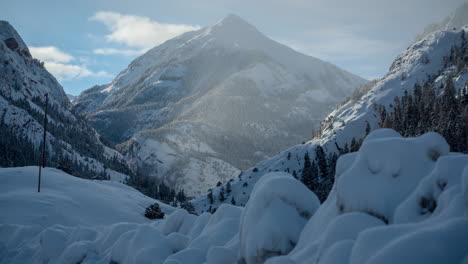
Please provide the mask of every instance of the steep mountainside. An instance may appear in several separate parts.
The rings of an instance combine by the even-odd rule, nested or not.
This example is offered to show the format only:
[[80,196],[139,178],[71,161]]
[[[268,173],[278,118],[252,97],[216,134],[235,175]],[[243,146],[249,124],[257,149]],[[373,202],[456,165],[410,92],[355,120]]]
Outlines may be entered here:
[[[443,95],[448,85],[452,84],[455,91],[465,90],[465,99],[468,94],[468,44],[466,32],[468,28],[459,30],[434,32],[412,45],[395,60],[387,74],[373,85],[368,91],[346,101],[329,115],[322,124],[322,131],[321,135],[306,143],[292,147],[271,158],[257,164],[253,167],[243,172],[238,178],[216,188],[211,192],[197,198],[192,201],[199,212],[212,210],[216,208],[222,203],[235,203],[239,205],[245,205],[249,198],[253,187],[259,178],[269,172],[278,171],[286,171],[300,178],[303,174],[306,152],[309,165],[312,160],[318,172],[316,176],[317,185],[323,184],[327,191],[325,197],[333,182],[334,168],[336,161],[336,156],[343,152],[356,151],[367,134],[381,125],[381,113],[377,110],[376,105],[383,106],[387,113],[392,113],[395,106],[394,98],[411,94],[415,87],[433,89],[437,95]],[[435,120],[440,129],[436,129],[440,134],[455,125],[448,120]],[[459,120],[457,124],[464,126],[463,130],[468,133],[467,121],[468,117],[468,100],[463,108],[458,110],[465,114],[465,119]],[[430,115],[434,109],[429,109],[426,115]],[[333,165],[320,168],[324,163]],[[445,112],[443,108],[434,111]],[[423,128],[419,134],[426,132]],[[458,140],[466,140],[466,136]],[[321,194],[317,193],[320,199]]]
[[27,47],[19,35],[8,22],[0,21],[0,131],[0,166],[7,167],[39,164],[40,154],[39,148],[42,144],[44,108],[45,102],[45,94],[48,94],[47,153],[47,165],[61,168],[76,176],[85,177],[92,175],[99,175],[106,178],[110,177],[117,180],[123,180],[126,176],[118,171],[125,173],[131,173],[121,154],[103,144],[97,132],[71,111],[71,104],[62,88],[51,74],[47,71],[39,60],[32,58]]
[[197,194],[218,182],[237,176],[239,169],[244,169],[284,148],[309,138],[312,130],[333,106],[350,94],[353,89],[366,81],[318,59],[301,54],[266,37],[254,27],[236,16],[231,15],[214,25],[181,35],[154,48],[135,60],[109,84],[94,87],[82,93],[74,102],[74,109],[85,115],[88,121],[100,132],[116,143],[122,143],[120,147],[132,164],[141,174],[159,177],[180,188],[184,188],[189,195]]

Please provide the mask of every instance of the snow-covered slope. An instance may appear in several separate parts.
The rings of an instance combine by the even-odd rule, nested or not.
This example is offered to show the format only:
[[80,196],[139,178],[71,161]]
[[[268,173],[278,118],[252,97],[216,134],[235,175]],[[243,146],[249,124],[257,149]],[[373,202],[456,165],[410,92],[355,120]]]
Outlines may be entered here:
[[305,140],[328,112],[365,80],[318,59],[301,54],[266,37],[254,27],[235,15],[230,15],[214,25],[176,37],[154,48],[135,60],[109,84],[95,87],[83,92],[74,103],[74,109],[82,113],[97,130],[115,142],[124,142],[121,147],[133,165],[144,174],[161,178],[193,195],[203,191],[220,181],[224,181],[238,175],[240,169],[244,169],[288,146]]
[[0,128],[0,150],[2,154],[0,158],[0,166],[19,166],[39,164],[40,154],[39,148],[42,143],[45,94],[48,94],[47,155],[48,166],[60,166],[78,176],[85,177],[88,172],[115,179],[123,180],[126,176],[116,171],[127,173],[129,169],[120,153],[104,145],[96,131],[71,111],[71,105],[63,89],[52,75],[44,68],[43,63],[36,59],[32,58],[27,47],[15,29],[7,21],[0,21]]
[[213,214],[190,215],[183,209],[172,211],[170,207],[162,208],[168,213],[163,220],[148,221],[142,217],[144,207],[154,201],[119,183],[91,181],[75,178],[54,169],[45,169],[44,188],[40,194],[35,192],[36,172],[34,167],[0,169],[0,209],[8,214],[0,214],[0,263],[87,263],[220,264],[261,264],[277,264],[294,263],[298,264],[335,263],[369,264],[396,263],[420,264],[445,263],[466,263],[468,257],[468,155],[449,153],[447,141],[437,133],[430,133],[414,138],[403,138],[393,130],[381,129],[373,132],[367,137],[359,151],[342,156],[338,160],[336,180],[329,198],[320,206],[316,196],[290,174],[282,172],[265,174],[256,184],[245,208],[224,204]]
[[260,162],[253,167],[245,171],[236,179],[229,183],[232,191],[228,194],[226,193],[227,183],[213,190],[213,204],[206,193],[192,201],[199,212],[206,211],[218,207],[221,202],[219,198],[222,189],[225,197],[223,203],[229,203],[233,200],[240,205],[245,205],[257,180],[268,172],[285,171],[296,174],[300,178],[304,165],[304,154],[308,152],[312,160],[315,158],[317,146],[321,146],[326,154],[338,153],[337,144],[341,149],[346,145],[350,146],[354,138],[357,142],[366,136],[366,127],[368,123],[371,131],[378,127],[379,116],[375,110],[376,104],[385,106],[390,112],[395,97],[404,95],[405,91],[411,92],[416,83],[423,84],[428,81],[435,87],[441,87],[446,78],[451,78],[457,91],[467,86],[468,74],[466,67],[459,71],[455,65],[445,63],[444,57],[450,55],[453,46],[461,47],[462,39],[462,33],[466,35],[467,27],[463,30],[443,31],[434,32],[423,39],[414,43],[395,60],[387,74],[373,85],[371,89],[361,96],[347,101],[332,112],[328,116],[322,124],[323,130],[322,135],[304,144],[294,146],[269,159]]
[[[70,226],[87,226],[106,225],[123,222],[148,223],[149,219],[143,216],[144,209],[156,201],[142,194],[129,186],[112,181],[88,180],[75,177],[53,168],[46,168],[42,171],[41,192],[37,192],[38,166],[5,168],[0,170],[0,204],[3,212],[0,216],[0,223],[5,224],[12,224],[32,226],[38,226],[45,228],[55,225]],[[174,208],[161,203],[162,209],[167,213],[173,212]]]

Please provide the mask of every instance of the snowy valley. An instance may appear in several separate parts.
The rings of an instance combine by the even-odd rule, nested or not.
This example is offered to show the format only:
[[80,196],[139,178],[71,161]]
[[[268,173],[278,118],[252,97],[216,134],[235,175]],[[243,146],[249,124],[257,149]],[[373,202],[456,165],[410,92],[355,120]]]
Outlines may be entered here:
[[[0,20],[0,264],[285,264],[441,264],[468,264],[468,29],[466,4],[440,23],[427,27],[417,40],[395,58],[389,70],[382,78],[368,81],[324,61],[300,53],[265,36],[237,15],[229,15],[217,23],[170,38],[135,59],[109,83],[85,90],[77,97],[68,95],[42,62],[32,57],[22,38],[8,22]],[[42,135],[47,126],[46,167],[42,169],[41,192],[37,192]],[[48,94],[48,119],[44,124],[45,94]]]

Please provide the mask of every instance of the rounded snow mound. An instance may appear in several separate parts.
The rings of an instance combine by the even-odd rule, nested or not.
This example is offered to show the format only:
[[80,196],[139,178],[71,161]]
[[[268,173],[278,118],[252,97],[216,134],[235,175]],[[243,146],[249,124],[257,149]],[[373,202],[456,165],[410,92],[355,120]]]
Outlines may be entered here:
[[337,162],[335,183],[326,201],[321,205],[302,230],[298,244],[288,255],[269,259],[268,263],[348,263],[352,264],[391,263],[465,263],[468,259],[467,204],[468,155],[448,152],[448,145],[442,137],[435,133],[429,133],[413,138],[402,138],[395,132],[387,130],[371,134],[358,152],[341,156]]
[[370,141],[385,138],[401,138],[401,135],[397,132],[395,130],[386,128],[381,128],[383,129],[379,129],[375,130],[371,133],[364,139],[363,144]]
[[350,166],[341,176],[337,184],[337,203],[340,213],[357,211],[364,212],[375,216],[388,223],[393,221],[393,215],[397,206],[411,194],[422,178],[431,172],[438,158],[449,153],[449,146],[443,137],[436,133],[431,132],[415,138],[405,138],[397,137],[397,133],[389,132],[389,130],[377,130],[369,135],[370,139],[366,140]]
[[445,214],[449,214],[452,216],[463,216],[463,201],[461,189],[462,178],[461,177],[463,170],[468,164],[468,155],[448,155],[450,156],[441,157],[435,166],[434,170],[426,177],[422,180],[414,192],[403,202],[399,205],[395,212],[395,223],[407,223],[423,221],[432,217],[439,217]]
[[320,205],[318,198],[307,187],[297,180],[290,174],[281,172],[265,174],[256,184],[251,194],[251,196],[242,214],[241,219],[239,236],[240,240],[240,254],[239,252],[240,263],[245,263],[249,264],[258,263],[262,263],[267,259],[273,256],[285,255],[293,249],[297,242],[303,227]]

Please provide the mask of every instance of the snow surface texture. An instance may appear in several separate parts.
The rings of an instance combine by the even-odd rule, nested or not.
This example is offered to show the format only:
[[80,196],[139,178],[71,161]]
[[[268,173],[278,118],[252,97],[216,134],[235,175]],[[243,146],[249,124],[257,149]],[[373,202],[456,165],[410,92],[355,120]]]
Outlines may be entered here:
[[[323,135],[305,143],[291,147],[270,158],[258,163],[253,167],[246,170],[236,179],[230,183],[232,187],[232,194],[229,195],[224,203],[229,203],[233,197],[237,204],[245,205],[249,199],[253,186],[261,177],[270,172],[279,171],[294,172],[300,177],[304,164],[304,155],[307,151],[311,159],[315,159],[315,150],[318,145],[322,146],[326,154],[339,152],[335,144],[343,148],[347,143],[348,147],[354,138],[357,140],[365,138],[366,121],[372,130],[378,129],[378,115],[373,108],[375,104],[386,106],[390,110],[396,96],[403,96],[405,91],[412,92],[415,83],[423,84],[428,80],[433,80],[434,86],[439,87],[447,77],[451,77],[457,90],[463,88],[468,78],[468,70],[461,71],[457,76],[454,67],[444,65],[444,56],[449,56],[452,46],[461,44],[462,29],[449,31],[438,31],[430,34],[421,40],[416,42],[395,59],[389,72],[374,84],[371,89],[358,98],[351,98],[328,115]],[[215,208],[222,203],[216,199],[212,205],[205,194],[192,200],[198,212],[207,211],[210,207]],[[214,195],[218,198],[221,188],[226,189],[226,184],[212,190]],[[395,131],[379,132],[380,133],[387,133],[399,136]],[[468,26],[463,30],[468,33]]]
[[[143,217],[144,208],[155,201],[120,183],[78,179],[54,169],[45,169],[42,193],[35,193],[37,167],[0,169],[0,241],[0,263],[159,263],[172,264],[257,263],[280,264],[340,263],[363,264],[400,263],[465,263],[468,258],[468,207],[467,201],[468,155],[446,152],[448,147],[444,139],[432,132],[416,138],[402,138],[390,130],[377,130],[369,135],[359,152],[340,157],[337,167],[338,175],[328,199],[320,206],[317,197],[288,173],[268,173],[258,181],[245,208],[225,204],[220,206],[214,214],[204,213],[198,216],[188,214],[185,210],[162,206],[167,215],[161,220],[152,221]],[[378,158],[386,158],[381,168],[369,162],[368,157],[373,154]],[[408,153],[413,157],[412,162],[402,162],[402,153]],[[340,203],[345,199],[345,211]],[[370,203],[366,201],[383,201],[383,203]],[[401,173],[395,179],[395,170]],[[422,197],[434,202],[423,201]],[[375,149],[381,150],[377,156]],[[371,173],[374,179],[368,180]]]
[[121,149],[130,161],[134,169],[150,176],[156,177],[177,188],[183,188],[188,195],[194,196],[213,188],[218,181],[225,182],[238,176],[240,169],[245,169],[285,148],[303,141],[310,137],[310,133],[338,102],[350,94],[352,90],[366,81],[323,61],[297,52],[268,38],[251,25],[233,14],[213,25],[169,40],[136,59],[109,84],[95,87],[83,92],[73,103],[76,111],[86,114],[89,121],[98,131],[117,143],[123,143]]

